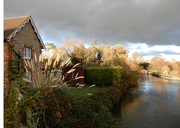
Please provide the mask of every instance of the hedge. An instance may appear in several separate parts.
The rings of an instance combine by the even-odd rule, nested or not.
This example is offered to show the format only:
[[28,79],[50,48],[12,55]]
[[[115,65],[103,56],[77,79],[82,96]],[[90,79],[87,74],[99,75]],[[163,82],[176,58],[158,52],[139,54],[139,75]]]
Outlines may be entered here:
[[121,71],[122,67],[90,67],[86,69],[86,83],[89,84],[96,84],[98,86],[107,86],[118,85],[120,84],[121,76]]

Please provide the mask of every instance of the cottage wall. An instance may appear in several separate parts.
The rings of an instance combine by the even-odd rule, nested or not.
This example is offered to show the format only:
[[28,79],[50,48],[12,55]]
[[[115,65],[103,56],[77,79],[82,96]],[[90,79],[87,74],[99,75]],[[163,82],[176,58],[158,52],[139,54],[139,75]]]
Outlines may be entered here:
[[[38,39],[30,22],[28,23],[17,33],[13,39],[12,44],[14,46],[14,50],[21,56],[20,71],[21,73],[24,72],[24,63],[23,59],[24,53],[24,47],[31,48],[31,56],[33,61],[35,62],[34,56],[36,52],[37,60],[37,62],[35,64],[35,69],[34,69],[35,71],[40,73],[41,75],[41,64],[39,62],[39,55],[41,54],[42,46],[40,44],[39,39]],[[38,77],[33,73],[32,71],[32,76],[34,77]]]

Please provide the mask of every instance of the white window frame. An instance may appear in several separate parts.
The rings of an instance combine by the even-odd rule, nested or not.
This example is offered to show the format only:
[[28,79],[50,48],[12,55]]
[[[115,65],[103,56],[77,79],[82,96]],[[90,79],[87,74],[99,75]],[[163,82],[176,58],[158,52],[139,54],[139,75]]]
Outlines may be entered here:
[[24,51],[24,58],[27,59],[31,59],[31,48],[26,48],[25,46]]
[[30,81],[31,83],[31,71],[27,71],[29,72],[25,72],[25,77],[29,83]]

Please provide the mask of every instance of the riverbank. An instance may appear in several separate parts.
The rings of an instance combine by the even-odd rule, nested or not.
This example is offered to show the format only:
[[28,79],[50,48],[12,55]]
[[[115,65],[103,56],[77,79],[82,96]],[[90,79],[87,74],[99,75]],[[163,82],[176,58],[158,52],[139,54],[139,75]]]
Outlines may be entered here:
[[59,127],[74,128],[78,127],[79,128],[85,128],[83,127],[90,128],[102,128],[113,127],[113,125],[116,121],[115,117],[111,111],[113,110],[114,106],[118,104],[123,94],[126,90],[125,88],[122,88],[118,86],[104,87],[94,87],[90,88],[90,86],[85,86],[81,88],[72,88],[67,92],[68,96],[70,94],[72,95],[70,95],[74,102],[73,107],[72,113],[73,115],[69,117],[68,118],[68,119],[61,120],[58,124]]
[[180,81],[180,77],[168,75],[161,74],[154,73],[150,74],[150,75],[161,78],[169,80]]

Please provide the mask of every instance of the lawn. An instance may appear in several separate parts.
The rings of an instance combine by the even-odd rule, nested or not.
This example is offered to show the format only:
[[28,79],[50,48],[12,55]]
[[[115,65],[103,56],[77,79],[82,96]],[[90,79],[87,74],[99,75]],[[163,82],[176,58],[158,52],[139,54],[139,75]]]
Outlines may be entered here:
[[79,98],[82,100],[88,98],[90,96],[99,92],[101,92],[107,88],[108,87],[103,87],[95,86],[91,87],[90,85],[85,85],[87,86],[79,87],[72,87],[67,89],[67,94],[76,99],[80,99]]

